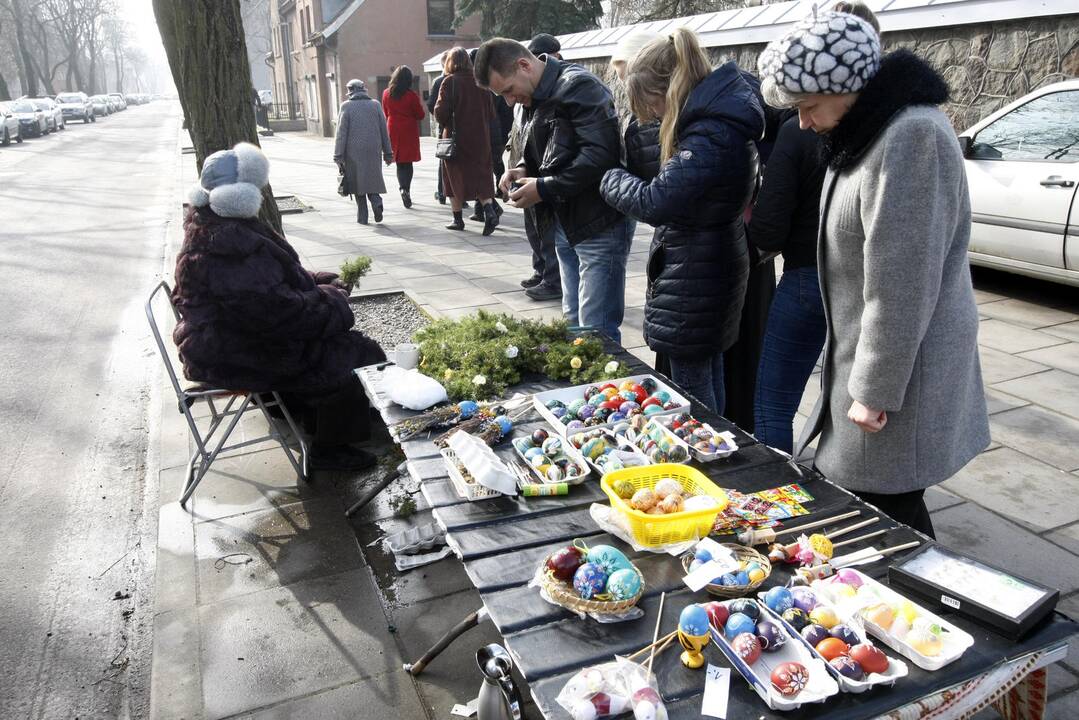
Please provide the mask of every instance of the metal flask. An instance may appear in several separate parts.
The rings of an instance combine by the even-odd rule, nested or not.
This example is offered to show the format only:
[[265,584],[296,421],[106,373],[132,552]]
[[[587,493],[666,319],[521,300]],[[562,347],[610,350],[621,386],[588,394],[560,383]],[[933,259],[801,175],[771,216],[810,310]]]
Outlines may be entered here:
[[477,663],[484,678],[478,697],[477,720],[521,720],[521,700],[518,690],[514,684],[511,675],[513,664],[508,652],[500,644],[490,644],[477,651]]

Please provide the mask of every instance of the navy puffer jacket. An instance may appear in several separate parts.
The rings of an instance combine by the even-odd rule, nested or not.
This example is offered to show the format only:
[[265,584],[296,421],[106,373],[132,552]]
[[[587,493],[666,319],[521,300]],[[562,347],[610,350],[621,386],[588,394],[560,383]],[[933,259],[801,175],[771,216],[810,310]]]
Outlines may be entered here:
[[691,357],[725,350],[736,341],[749,270],[749,260],[742,216],[751,199],[756,180],[758,159],[755,143],[764,133],[764,115],[755,93],[741,76],[738,67],[732,61],[713,71],[692,91],[680,115],[677,150],[649,183],[621,168],[606,172],[600,189],[606,201],[621,212],[657,227],[647,263],[648,285],[644,331],[649,348],[676,357]]

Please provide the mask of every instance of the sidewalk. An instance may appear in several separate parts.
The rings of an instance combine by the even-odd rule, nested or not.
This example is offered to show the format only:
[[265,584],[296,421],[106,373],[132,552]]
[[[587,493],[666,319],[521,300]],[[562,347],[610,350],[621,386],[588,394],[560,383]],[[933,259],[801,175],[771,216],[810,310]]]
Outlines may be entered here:
[[[457,562],[449,560],[400,576],[367,543],[408,523],[396,518],[387,500],[394,486],[350,523],[342,515],[368,478],[320,477],[310,485],[298,485],[280,450],[266,447],[218,463],[193,496],[190,515],[176,504],[189,448],[186,428],[167,394],[162,401],[160,518],[152,684],[153,718],[212,718],[357,717],[448,718],[452,705],[472,699],[479,685],[474,649],[498,638],[488,623],[470,631],[415,681],[400,669],[480,603]],[[959,475],[928,494],[940,539],[948,545],[1062,589],[1061,610],[1079,617],[1079,369],[1079,315],[1076,307],[1059,309],[980,291],[982,359],[992,417],[993,446]],[[392,168],[386,168],[386,216],[382,225],[356,225],[354,204],[336,195],[331,139],[283,133],[264,140],[275,194],[294,194],[315,211],[284,217],[287,236],[311,270],[336,270],[344,259],[365,253],[375,259],[371,274],[361,280],[361,291],[407,288],[431,314],[455,317],[483,309],[541,318],[560,317],[558,303],[535,303],[517,285],[532,269],[520,211],[507,208],[500,229],[486,239],[475,222],[463,233],[443,230],[451,212],[434,201],[433,143],[425,140],[413,187],[414,209],[400,207]],[[623,344],[649,364],[655,358],[643,343],[644,266],[651,229],[640,227],[630,256]],[[1050,718],[1079,717],[1079,655],[1050,670]],[[818,382],[813,378],[802,404],[803,416],[812,406]],[[244,432],[261,433],[261,420],[251,418]],[[193,164],[185,169],[184,186],[195,182]],[[419,496],[417,519],[428,513]]]

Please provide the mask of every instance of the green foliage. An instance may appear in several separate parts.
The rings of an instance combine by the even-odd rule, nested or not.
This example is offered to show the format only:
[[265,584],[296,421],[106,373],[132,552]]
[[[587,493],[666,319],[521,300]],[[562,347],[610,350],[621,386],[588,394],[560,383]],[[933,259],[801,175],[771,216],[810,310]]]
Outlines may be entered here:
[[527,41],[540,32],[558,35],[597,29],[603,12],[600,0],[462,0],[457,4],[455,25],[459,25],[472,15],[479,13],[482,19],[481,38],[504,37]]
[[343,262],[340,268],[339,278],[341,282],[351,287],[357,283],[359,279],[366,275],[369,271],[373,262],[369,256],[360,256],[356,258],[350,258]]
[[420,345],[420,371],[444,384],[450,398],[455,400],[468,399],[485,400],[504,396],[507,388],[520,382],[524,374],[531,373],[579,384],[627,375],[629,369],[621,363],[607,373],[607,365],[613,361],[612,356],[603,352],[602,342],[596,337],[575,337],[570,334],[564,321],[546,323],[534,320],[523,320],[507,315],[496,315],[481,310],[477,314],[457,320],[441,319],[417,332],[413,340]]

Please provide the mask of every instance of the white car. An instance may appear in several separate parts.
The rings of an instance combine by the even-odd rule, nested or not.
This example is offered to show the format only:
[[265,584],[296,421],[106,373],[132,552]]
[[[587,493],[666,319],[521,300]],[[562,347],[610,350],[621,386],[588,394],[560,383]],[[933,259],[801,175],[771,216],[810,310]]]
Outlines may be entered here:
[[65,121],[69,119],[81,119],[84,124],[96,121],[94,108],[88,96],[82,92],[75,92],[73,93],[62,93],[56,96],[55,102],[59,104]]
[[964,154],[973,214],[969,258],[976,264],[1079,287],[1079,205],[1076,201],[1079,182],[1079,80],[1071,80],[1042,87],[996,112],[959,135]]

